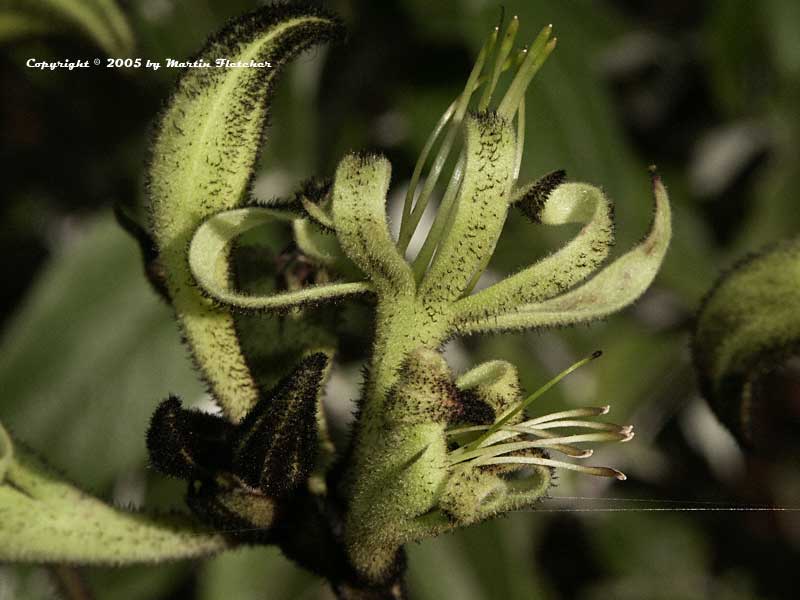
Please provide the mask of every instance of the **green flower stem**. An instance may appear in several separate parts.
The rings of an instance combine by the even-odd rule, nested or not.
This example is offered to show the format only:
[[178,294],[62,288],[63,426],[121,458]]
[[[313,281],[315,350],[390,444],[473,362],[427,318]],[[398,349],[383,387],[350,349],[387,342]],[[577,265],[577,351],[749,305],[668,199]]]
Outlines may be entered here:
[[[385,209],[392,168],[383,156],[349,154],[339,164],[332,184],[309,186],[308,200],[254,208],[246,195],[266,114],[260,110],[272,87],[271,80],[241,81],[242,73],[216,75],[199,92],[191,78],[183,82],[163,120],[150,177],[153,227],[171,298],[191,346],[230,422],[225,425],[238,433],[257,415],[269,416],[272,406],[252,381],[232,324],[232,311],[281,311],[368,292],[375,297],[375,333],[348,459],[341,472],[326,474],[340,498],[326,498],[325,486],[318,486],[319,521],[328,521],[333,544],[341,531],[346,568],[360,583],[382,589],[399,579],[403,544],[535,503],[551,484],[551,466],[624,479],[615,469],[572,464],[547,458],[545,448],[582,460],[592,453],[574,444],[593,441],[626,441],[632,429],[609,424],[587,425],[576,419],[605,412],[583,408],[525,421],[524,408],[568,373],[564,373],[523,401],[516,368],[499,360],[481,365],[456,380],[441,355],[443,342],[457,335],[593,320],[630,304],[649,286],[661,263],[671,235],[666,192],[655,177],[656,215],[650,232],[642,243],[587,281],[606,257],[614,236],[611,205],[597,187],[563,182],[564,172],[555,172],[515,192],[525,128],[524,92],[556,44],[545,27],[529,50],[510,58],[518,21],[513,20],[498,46],[499,27],[487,39],[459,99],[441,117],[415,168],[404,208],[399,242],[391,238]],[[299,284],[282,294],[246,295],[231,280],[231,248],[241,234],[270,220],[292,218],[297,245],[311,258],[347,277],[342,282],[313,286]],[[564,249],[480,293],[470,293],[492,256],[510,207],[515,205],[536,222],[552,225],[578,223],[582,230]],[[227,36],[223,33],[210,48],[227,45],[242,58],[291,54],[336,28],[330,18],[290,11]],[[232,513],[246,523],[274,522],[284,506],[261,492],[237,487],[219,473],[190,499],[211,522]],[[311,466],[304,465],[288,490],[281,489],[273,468],[282,462],[270,449],[268,471],[256,470],[264,457],[260,442],[246,445],[256,467],[234,452],[234,469],[251,486],[274,489],[292,503]],[[434,223],[413,265],[405,261],[405,250],[454,150],[459,151]],[[476,108],[490,108],[499,77],[508,64],[519,68],[497,110],[467,113],[475,90],[486,85]],[[183,419],[189,424],[209,424],[174,403],[163,405],[161,424]],[[414,200],[429,154],[444,135],[419,196]],[[309,420],[290,418],[281,425],[284,440],[293,440],[290,430]],[[170,438],[192,448],[191,426]],[[280,445],[294,457],[307,453],[299,442]],[[310,404],[299,403],[291,414],[307,414]],[[304,551],[292,554],[302,563],[310,558]],[[233,158],[221,168],[222,149]],[[287,539],[277,541],[285,551],[293,545]],[[448,432],[451,423],[468,427]],[[300,441],[313,437],[306,427]]]

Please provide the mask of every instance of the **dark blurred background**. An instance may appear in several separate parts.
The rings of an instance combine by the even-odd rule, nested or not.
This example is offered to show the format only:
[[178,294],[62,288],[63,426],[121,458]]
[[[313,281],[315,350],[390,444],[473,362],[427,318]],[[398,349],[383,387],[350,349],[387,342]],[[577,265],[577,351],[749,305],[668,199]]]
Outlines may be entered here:
[[[800,507],[797,440],[779,437],[759,456],[743,454],[697,393],[689,352],[689,331],[698,304],[720,273],[747,252],[800,231],[797,191],[800,187],[800,3],[795,0],[655,0],[516,0],[502,3],[506,14],[521,17],[520,43],[528,43],[546,23],[554,24],[559,46],[530,88],[523,182],[560,167],[572,178],[600,184],[617,203],[619,253],[644,235],[652,211],[646,166],[657,163],[672,195],[675,237],[665,265],[651,291],[634,307],[594,327],[473,339],[450,346],[447,356],[456,370],[493,357],[517,363],[529,391],[584,354],[600,347],[606,354],[543,398],[535,411],[582,405],[612,404],[612,420],[636,425],[634,442],[595,453],[597,464],[612,464],[629,474],[624,484],[564,473],[540,511],[514,515],[410,548],[410,582],[414,598],[602,600],[798,598],[796,566],[800,560],[800,515],[790,511],[687,511],[678,509],[749,506]],[[189,367],[168,310],[146,286],[136,245],[112,222],[112,204],[140,205],[149,126],[178,74],[174,69],[38,71],[24,67],[26,58],[93,57],[102,54],[78,35],[21,38],[0,46],[0,259],[4,281],[0,289],[0,420],[76,481],[121,505],[177,506],[182,490],[147,469],[143,433],[155,404],[172,391],[198,406],[208,402]],[[365,148],[385,153],[393,163],[395,201],[399,198],[430,129],[463,84],[482,41],[501,14],[501,3],[490,0],[333,0],[327,3],[349,26],[346,44],[311,51],[289,68],[281,84],[254,193],[264,197],[285,195],[309,174],[330,175],[345,151]],[[98,599],[329,599],[325,586],[268,549],[241,551],[203,562],[144,568],[81,570]],[[187,58],[225,21],[258,5],[241,0],[130,0],[124,3],[143,59]],[[574,232],[544,231],[513,215],[490,268],[502,274],[531,262]],[[0,599],[56,597],[52,581],[44,569],[0,566]],[[329,387],[333,415],[346,415],[358,385],[357,364],[338,368]],[[800,391],[795,379],[777,377],[774,391],[789,418],[800,418]]]

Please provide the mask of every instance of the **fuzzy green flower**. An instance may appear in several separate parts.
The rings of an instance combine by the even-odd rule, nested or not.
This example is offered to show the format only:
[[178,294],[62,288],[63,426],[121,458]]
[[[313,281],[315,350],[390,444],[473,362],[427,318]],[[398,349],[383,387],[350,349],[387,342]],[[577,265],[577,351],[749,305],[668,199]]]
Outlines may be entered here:
[[[615,468],[582,464],[592,453],[581,444],[632,439],[632,428],[593,420],[609,412],[607,406],[581,408],[528,418],[524,411],[542,394],[596,355],[583,359],[527,397],[521,390],[516,365],[494,360],[455,376],[442,356],[443,345],[455,337],[595,322],[631,304],[650,286],[662,262],[671,237],[670,206],[661,180],[654,175],[655,212],[650,230],[640,243],[604,267],[614,240],[613,205],[598,187],[567,181],[560,170],[527,184],[518,182],[524,146],[526,90],[557,44],[548,25],[525,50],[514,51],[519,22],[516,18],[489,34],[461,93],[445,111],[430,136],[411,175],[397,240],[390,234],[386,206],[392,171],[386,157],[360,153],[345,155],[332,178],[308,181],[290,198],[260,204],[249,191],[265,131],[270,100],[281,68],[310,45],[339,37],[342,28],[335,16],[303,6],[279,3],[237,19],[209,40],[196,59],[269,62],[272,69],[190,69],[183,73],[157,124],[148,170],[149,222],[145,227],[120,213],[121,222],[140,240],[150,280],[171,305],[196,364],[222,414],[210,415],[184,409],[176,397],[161,403],[152,420],[147,442],[154,468],[188,481],[187,502],[202,526],[131,517],[109,508],[88,533],[100,541],[106,527],[119,538],[119,545],[94,544],[77,559],[95,563],[144,561],[143,544],[156,546],[156,560],[196,556],[238,543],[276,544],[298,564],[328,579],[340,598],[403,598],[403,545],[535,504],[546,494],[556,468],[625,479]],[[332,357],[332,328],[317,327],[314,317],[322,305],[357,298],[371,301],[375,313],[373,339],[349,447],[335,450],[328,435],[321,400]],[[15,448],[0,428],[0,513],[13,516],[14,532],[0,519],[1,548],[18,548],[0,558],[69,559],[68,549],[48,556],[46,531],[19,546],[39,499],[51,503],[53,520],[66,532],[83,531],[75,517],[59,522],[60,498],[76,498],[77,506],[101,504],[69,487],[37,487],[51,475]],[[539,225],[580,224],[578,235],[560,249],[496,283],[477,290],[513,206]],[[258,287],[242,285],[241,241],[245,234],[269,222],[289,223],[305,267],[273,286],[274,272],[266,273]],[[263,356],[282,352],[293,357],[301,346],[294,369],[276,382],[274,365],[260,366]],[[291,325],[296,338],[262,336],[254,315]],[[436,215],[417,253],[408,251],[423,214],[437,197]],[[505,94],[498,93],[504,72],[510,75]]]
[[[203,292],[223,309],[253,311],[298,309],[365,293],[375,298],[376,328],[353,445],[340,487],[348,507],[344,536],[354,566],[371,581],[382,581],[394,567],[401,544],[534,503],[547,491],[553,467],[581,470],[589,474],[624,477],[612,468],[580,466],[548,457],[550,451],[585,459],[591,453],[574,446],[580,442],[629,440],[630,428],[580,419],[605,413],[605,409],[591,408],[526,420],[521,407],[525,407],[513,365],[493,361],[455,380],[439,352],[445,342],[457,336],[597,321],[635,301],[652,282],[667,249],[671,228],[667,195],[657,175],[652,180],[657,205],[651,230],[641,243],[601,270],[614,240],[613,206],[600,189],[586,183],[565,183],[559,171],[527,185],[518,185],[525,130],[525,91],[556,45],[548,25],[525,51],[511,52],[519,23],[515,17],[501,37],[498,28],[486,40],[462,94],[446,110],[423,149],[407,192],[398,241],[393,239],[387,222],[386,205],[392,166],[382,155],[350,154],[341,161],[330,185],[317,186],[289,201],[239,208],[212,215],[196,229],[189,251],[190,271]],[[245,231],[273,219],[293,220],[297,244],[306,254],[342,276],[339,281],[266,296],[255,296],[238,291],[227,276],[226,260],[236,239]],[[511,207],[516,206],[534,222],[545,225],[582,224],[579,234],[558,251],[487,288],[473,292],[492,255]],[[456,166],[444,185],[436,216],[416,257],[406,258],[408,246],[453,154]],[[514,71],[506,94],[494,101],[497,85],[504,71]]]

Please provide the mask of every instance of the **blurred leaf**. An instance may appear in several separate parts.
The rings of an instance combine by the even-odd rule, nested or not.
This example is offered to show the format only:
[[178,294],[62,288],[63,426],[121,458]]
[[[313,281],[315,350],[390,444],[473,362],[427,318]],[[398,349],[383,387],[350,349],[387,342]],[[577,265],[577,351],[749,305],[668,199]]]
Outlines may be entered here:
[[0,344],[0,386],[4,391],[0,417],[13,432],[44,453],[83,484],[95,489],[107,490],[118,475],[146,463],[144,432],[157,402],[172,392],[194,401],[203,392],[186,357],[168,308],[160,303],[144,279],[137,247],[108,217],[89,224],[81,236],[54,256]]
[[260,600],[266,598],[273,600],[295,600],[301,598],[318,598],[323,596],[324,582],[296,567],[283,558],[276,547],[266,548],[245,548],[216,557],[205,564],[199,576],[197,600],[218,600],[226,598],[241,600]]
[[591,539],[597,556],[604,568],[606,579],[602,582],[591,586],[580,596],[581,600],[604,600],[610,598],[617,600],[672,600],[678,598],[682,600],[701,600],[711,597],[729,600],[754,600],[760,596],[755,595],[745,576],[719,578],[710,568],[711,558],[709,544],[703,537],[703,530],[692,520],[673,515],[654,516],[642,513],[627,512],[605,519],[585,519],[593,534]]
[[765,27],[769,34],[766,42],[772,47],[775,64],[787,79],[798,81],[800,77],[800,36],[798,36],[798,28],[800,24],[800,4],[794,0],[764,0],[762,5],[765,16]]
[[[86,568],[81,570],[81,574],[92,591],[94,600],[152,600],[160,598],[173,598],[169,591],[178,589],[187,577],[191,576],[196,561],[182,561],[175,563],[163,564],[155,566],[103,567]],[[47,600],[53,600],[50,595]]]
[[531,562],[536,535],[532,515],[518,513],[501,520],[496,520],[459,531],[453,535],[427,540],[416,546],[409,547],[409,586],[414,600],[437,600],[441,598],[458,598],[462,600],[493,600],[497,598],[530,598],[545,599],[542,583]]
[[593,544],[608,576],[622,576],[646,573],[655,580],[670,578],[688,577],[705,571],[708,560],[707,547],[700,532],[686,518],[678,516],[666,516],[654,517],[644,513],[626,512],[604,521],[598,520],[588,522],[594,534]]
[[54,583],[44,568],[34,567],[4,566],[0,564],[0,600],[53,600],[58,597]]
[[21,13],[15,13],[8,9],[6,9],[0,4],[0,42],[11,40],[21,37],[42,33],[48,31],[48,23],[43,19],[32,15]]
[[0,42],[35,33],[54,32],[77,30],[88,36],[95,44],[111,56],[129,57],[134,48],[134,40],[132,31],[126,17],[114,0],[0,0]]

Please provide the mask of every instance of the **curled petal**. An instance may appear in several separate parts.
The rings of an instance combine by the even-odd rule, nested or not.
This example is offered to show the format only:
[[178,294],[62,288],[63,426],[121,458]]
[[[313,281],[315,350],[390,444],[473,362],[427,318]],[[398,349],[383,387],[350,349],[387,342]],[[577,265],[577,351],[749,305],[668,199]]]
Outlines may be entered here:
[[[593,273],[605,260],[614,241],[613,206],[600,189],[588,184],[578,183],[567,183],[559,186],[538,201],[530,201],[526,207],[532,217],[541,223],[549,225],[561,225],[571,223],[582,223],[583,227],[577,236],[564,247],[547,257],[498,283],[458,302],[455,307],[459,319],[468,320],[512,312],[521,306],[547,299],[567,290]],[[534,183],[520,201],[524,203],[529,195],[539,195],[538,189]]]
[[671,236],[671,215],[667,193],[659,177],[654,175],[653,185],[656,202],[655,215],[650,231],[641,243],[606,267],[585,284],[569,292],[543,302],[521,306],[516,311],[501,315],[465,319],[458,324],[459,331],[464,334],[494,331],[531,329],[550,326],[562,326],[593,321],[606,317],[626,307],[638,299],[651,284],[660,267],[667,250]]
[[347,296],[369,292],[372,288],[365,282],[341,283],[309,286],[304,289],[263,296],[252,295],[236,291],[232,286],[229,275],[228,257],[234,241],[248,230],[274,220],[290,218],[284,213],[264,208],[242,208],[220,213],[208,219],[195,232],[189,248],[189,263],[192,275],[202,291],[214,300],[226,306],[242,310],[262,311],[267,310],[285,310],[337,299]]
[[373,155],[349,155],[341,161],[337,170],[333,190],[333,214],[334,224],[341,247],[347,255],[374,283],[379,293],[392,294],[400,293],[413,294],[414,284],[410,267],[398,250],[390,235],[386,214],[386,197],[391,177],[391,165],[385,158]]
[[[195,58],[212,63],[221,56],[236,61],[271,62],[272,68],[233,68],[187,69],[179,79],[176,88],[158,121],[147,168],[150,226],[169,297],[181,326],[183,334],[206,381],[229,419],[236,422],[258,401],[259,390],[245,359],[230,309],[212,304],[196,286],[185,254],[196,229],[207,219],[220,212],[240,208],[246,203],[263,138],[270,101],[276,87],[277,77],[287,62],[312,45],[338,36],[342,29],[336,19],[316,9],[282,3],[259,9],[232,22],[211,38]],[[217,277],[225,270],[219,262],[214,262]]]

